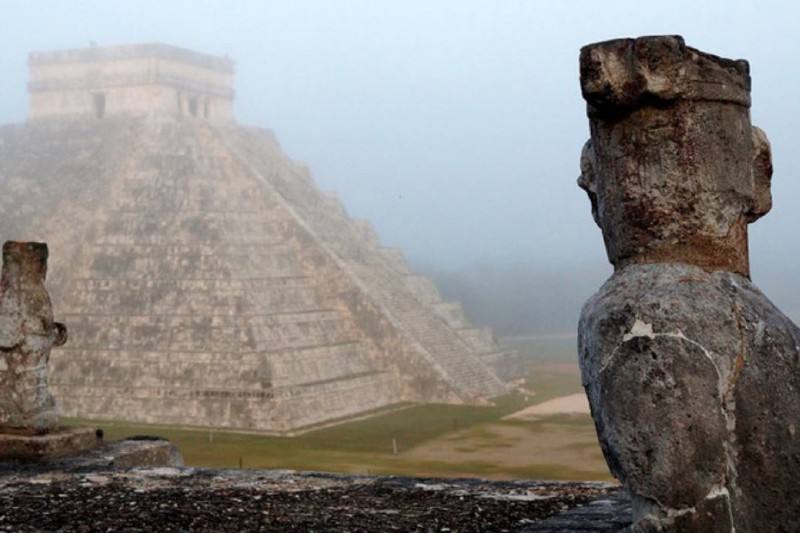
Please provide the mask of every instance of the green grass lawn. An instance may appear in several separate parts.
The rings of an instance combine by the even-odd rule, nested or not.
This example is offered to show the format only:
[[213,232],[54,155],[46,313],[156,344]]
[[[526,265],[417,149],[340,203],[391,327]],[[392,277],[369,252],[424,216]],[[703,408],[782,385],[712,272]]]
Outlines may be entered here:
[[75,419],[63,419],[65,425],[97,425],[103,428],[107,440],[114,440],[137,434],[155,434],[169,439],[180,447],[188,464],[216,467],[238,467],[240,458],[244,466],[254,468],[275,468],[376,471],[384,471],[392,465],[404,471],[409,467],[393,455],[393,439],[400,452],[455,431],[498,420],[503,416],[529,405],[520,394],[511,394],[496,399],[496,406],[482,407],[435,404],[415,405],[374,417],[324,428],[294,437],[276,437],[203,429],[185,429],[107,421],[100,422]]
[[571,337],[557,337],[553,338],[524,338],[504,339],[504,344],[517,351],[522,356],[525,373],[525,386],[535,392],[535,399],[534,404],[561,396],[582,392],[576,349],[576,340]]
[[[572,394],[580,390],[580,381],[575,371],[560,371],[549,363],[569,360],[563,348],[537,346],[526,342],[520,352],[529,364],[526,387],[534,390],[534,394],[512,393],[493,399],[494,406],[462,406],[437,404],[409,405],[368,418],[317,429],[295,437],[277,437],[216,430],[175,428],[108,421],[62,420],[66,425],[95,425],[103,428],[107,441],[140,434],[158,435],[169,439],[180,448],[188,465],[233,468],[274,468],[362,473],[427,476],[469,476],[499,478],[582,479],[608,479],[590,418],[558,415],[535,421],[501,420],[504,416],[555,397]],[[552,442],[552,461],[548,459],[548,447],[538,446]],[[564,449],[573,454],[564,456]]]

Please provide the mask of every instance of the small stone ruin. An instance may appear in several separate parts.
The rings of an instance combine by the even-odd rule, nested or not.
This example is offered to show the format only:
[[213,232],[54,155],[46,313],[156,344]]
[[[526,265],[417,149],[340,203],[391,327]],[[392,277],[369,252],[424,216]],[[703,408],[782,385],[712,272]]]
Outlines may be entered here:
[[583,307],[579,328],[579,355],[583,379],[601,445],[610,468],[632,494],[634,531],[800,531],[800,507],[797,503],[800,466],[800,331],[749,280],[747,225],[770,211],[771,155],[765,134],[750,124],[750,79],[748,62],[724,59],[687,47],[680,36],[612,40],[583,47],[580,58],[580,78],[592,135],[582,151],[580,185],[590,196],[593,215],[602,232],[614,274]]

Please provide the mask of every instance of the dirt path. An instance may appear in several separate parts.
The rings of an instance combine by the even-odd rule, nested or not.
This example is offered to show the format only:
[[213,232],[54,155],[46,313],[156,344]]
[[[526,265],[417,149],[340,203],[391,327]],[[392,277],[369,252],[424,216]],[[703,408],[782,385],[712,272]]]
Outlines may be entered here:
[[[610,478],[597,441],[595,431],[590,419],[563,424],[546,418],[533,422],[525,420],[521,422],[488,424],[466,430],[455,432],[403,452],[402,457],[415,460],[461,462],[467,464],[471,461],[494,465],[503,470],[511,469],[540,478],[561,479],[589,479],[606,480]],[[481,477],[492,477],[487,473]]]
[[507,416],[502,420],[532,420],[544,416],[558,414],[590,414],[588,400],[583,392],[566,396],[558,397],[530,407]]

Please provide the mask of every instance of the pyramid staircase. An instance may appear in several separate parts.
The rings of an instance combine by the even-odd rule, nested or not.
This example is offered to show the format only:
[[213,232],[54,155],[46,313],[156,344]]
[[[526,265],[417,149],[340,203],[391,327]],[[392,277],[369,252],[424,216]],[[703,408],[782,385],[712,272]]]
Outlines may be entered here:
[[316,189],[307,171],[284,155],[269,132],[230,125],[216,126],[201,121],[107,120],[54,120],[0,129],[0,238],[48,241],[51,251],[49,285],[57,317],[69,327],[70,341],[51,356],[51,383],[64,415],[176,425],[223,427],[282,433],[374,411],[406,401],[482,402],[505,391],[486,361],[502,353],[489,332],[470,327],[457,305],[442,302],[432,285],[408,271],[401,253],[381,248],[369,225],[349,219],[339,202]]

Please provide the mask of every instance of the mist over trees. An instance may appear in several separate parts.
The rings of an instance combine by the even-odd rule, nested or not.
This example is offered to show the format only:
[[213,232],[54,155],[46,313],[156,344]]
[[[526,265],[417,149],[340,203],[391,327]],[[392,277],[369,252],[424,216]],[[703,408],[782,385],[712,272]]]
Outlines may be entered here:
[[[556,335],[576,333],[581,305],[610,277],[612,270],[609,264],[589,263],[577,264],[561,268],[524,261],[510,263],[478,262],[459,268],[435,267],[425,261],[412,261],[412,269],[432,278],[444,300],[460,301],[468,318],[476,325],[492,327],[498,336]],[[794,321],[800,324],[800,300],[797,289],[800,284],[800,275],[791,268],[791,263],[778,256],[776,261],[757,261],[752,276],[758,287]]]
[[599,267],[595,264],[577,265],[562,269],[545,268],[530,261],[520,261],[506,264],[491,264],[487,262],[477,262],[469,266],[456,269],[437,268],[423,263],[415,263],[414,268],[419,272],[431,277],[435,282],[444,300],[459,300],[470,320],[477,325],[492,327],[499,336],[509,336],[570,334],[576,332],[578,316],[583,303],[605,280],[610,274],[610,267]]

